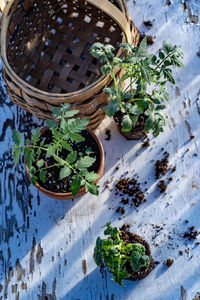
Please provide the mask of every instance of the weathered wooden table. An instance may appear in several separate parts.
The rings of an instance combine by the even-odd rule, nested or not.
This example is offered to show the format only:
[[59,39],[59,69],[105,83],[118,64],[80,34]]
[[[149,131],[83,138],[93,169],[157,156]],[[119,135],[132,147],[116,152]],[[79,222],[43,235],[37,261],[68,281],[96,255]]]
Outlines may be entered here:
[[[11,133],[12,128],[20,129],[26,135],[34,128],[43,123],[12,103],[6,94],[1,77],[0,96],[0,217],[0,299],[41,300],[55,299],[72,300],[128,299],[137,300],[171,300],[186,299],[181,297],[181,288],[187,292],[187,300],[192,300],[200,289],[200,247],[197,243],[200,239],[190,241],[184,238],[184,233],[192,226],[200,230],[200,143],[200,101],[200,1],[176,0],[172,1],[158,0],[151,1],[145,0],[129,0],[128,5],[132,16],[140,31],[153,36],[155,43],[148,48],[152,53],[161,47],[162,40],[167,40],[171,43],[181,45],[185,53],[185,68],[176,71],[176,86],[169,86],[172,103],[167,107],[168,125],[163,133],[156,139],[150,137],[150,147],[143,149],[141,141],[126,141],[118,132],[112,120],[106,119],[96,131],[104,146],[106,162],[104,174],[100,182],[100,196],[96,197],[88,194],[78,199],[62,201],[47,198],[32,186],[26,176],[23,162],[15,170],[11,153],[12,144]],[[138,282],[125,282],[125,288],[114,283],[107,272],[100,273],[93,260],[93,249],[97,236],[104,234],[101,226],[110,221],[119,226],[130,222],[132,231],[144,237],[151,245],[153,257],[159,263],[148,277]],[[137,209],[133,206],[125,205],[125,214],[116,213],[116,209],[120,204],[121,197],[115,194],[115,183],[127,170],[129,178],[138,175],[142,190],[146,190],[147,201]],[[169,183],[166,195],[159,193],[154,175],[155,169],[155,161],[164,157],[163,151],[169,151],[170,166],[176,166],[176,170],[173,174],[173,180]],[[105,128],[111,128],[111,141],[105,140]],[[175,261],[169,269],[163,262],[170,257]],[[149,20],[153,23],[149,30],[142,22]],[[168,172],[163,179],[170,177]],[[121,167],[117,171],[116,166]]]

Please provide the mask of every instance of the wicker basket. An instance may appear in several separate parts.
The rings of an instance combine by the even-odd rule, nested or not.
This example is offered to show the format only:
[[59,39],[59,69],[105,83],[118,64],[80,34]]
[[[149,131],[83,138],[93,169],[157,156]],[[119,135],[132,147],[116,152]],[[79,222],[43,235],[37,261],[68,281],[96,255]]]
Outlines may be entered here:
[[[18,104],[39,118],[46,119],[52,118],[52,108],[58,106],[62,103],[71,103],[73,108],[80,109],[81,116],[91,116],[90,128],[96,128],[104,117],[103,107],[106,101],[106,95],[102,92],[103,88],[111,82],[111,76],[102,76],[99,62],[91,56],[89,50],[92,44],[97,41],[105,43],[110,43],[117,48],[119,43],[128,41],[137,44],[139,39],[139,34],[128,13],[124,0],[81,0],[10,0],[3,10],[1,29],[1,56],[3,64],[4,77],[10,97],[14,103]],[[119,50],[118,56],[124,55]]]

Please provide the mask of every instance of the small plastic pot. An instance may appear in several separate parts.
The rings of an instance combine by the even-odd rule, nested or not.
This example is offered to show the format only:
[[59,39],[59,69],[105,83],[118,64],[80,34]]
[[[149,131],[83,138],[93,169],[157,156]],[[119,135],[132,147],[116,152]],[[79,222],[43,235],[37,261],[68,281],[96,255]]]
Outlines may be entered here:
[[[81,188],[78,193],[74,196],[73,196],[71,192],[61,193],[54,192],[46,189],[42,187],[39,183],[35,183],[37,184],[35,186],[43,193],[48,196],[52,198],[63,200],[69,199],[73,199],[83,195],[86,193],[85,188],[86,187],[81,187]],[[87,128],[87,130],[92,137],[95,141],[98,146],[100,155],[100,160],[99,167],[97,173],[99,174],[99,178],[94,182],[98,182],[100,179],[103,173],[104,167],[104,152],[103,147],[99,139],[93,132],[91,129]],[[49,129],[49,127],[47,125],[40,130],[41,135],[44,135]],[[28,168],[26,164],[25,163],[25,167],[27,175],[29,178],[30,179],[28,172]]]

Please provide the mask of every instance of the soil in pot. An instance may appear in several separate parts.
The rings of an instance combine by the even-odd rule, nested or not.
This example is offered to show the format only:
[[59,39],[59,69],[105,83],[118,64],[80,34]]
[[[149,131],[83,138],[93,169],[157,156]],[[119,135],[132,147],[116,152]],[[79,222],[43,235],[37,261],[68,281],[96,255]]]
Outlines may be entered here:
[[151,261],[148,267],[145,267],[141,268],[139,272],[133,272],[131,266],[129,262],[127,262],[125,266],[127,270],[131,275],[128,279],[133,281],[142,279],[146,277],[152,270],[154,267],[154,261],[151,255],[150,247],[148,243],[141,237],[133,233],[128,230],[129,226],[128,227],[125,223],[120,229],[121,233],[120,237],[124,242],[125,244],[132,243],[139,243],[143,245],[145,247],[146,251],[146,255],[150,256],[151,260]]
[[[70,184],[72,180],[73,173],[69,176],[61,180],[59,176],[60,171],[60,167],[53,167],[46,170],[46,182],[44,183],[38,178],[38,184],[45,189],[51,191],[55,193],[66,193],[71,192],[70,188]],[[83,155],[87,155],[86,152],[89,148],[92,152],[91,156],[97,159],[92,166],[88,168],[89,172],[93,171],[97,173],[100,165],[100,153],[99,148],[96,142],[92,136],[89,132],[85,130],[81,134],[86,140],[82,142],[74,142],[68,141],[74,150],[77,151],[77,160]],[[56,163],[53,157],[45,158],[46,152],[42,151],[40,156],[36,158],[34,166],[37,170],[36,164],[39,159],[44,159],[45,163],[45,168]],[[52,140],[52,134],[50,130],[47,130],[41,137],[45,142],[45,144],[49,144]],[[64,160],[69,153],[69,151],[65,149],[58,155]]]
[[144,129],[145,125],[145,122],[147,117],[143,114],[140,115],[136,124],[132,129],[130,132],[123,132],[121,128],[121,124],[123,116],[123,114],[120,110],[116,112],[114,116],[114,119],[117,125],[120,132],[126,139],[131,140],[137,140],[147,136],[147,135]]

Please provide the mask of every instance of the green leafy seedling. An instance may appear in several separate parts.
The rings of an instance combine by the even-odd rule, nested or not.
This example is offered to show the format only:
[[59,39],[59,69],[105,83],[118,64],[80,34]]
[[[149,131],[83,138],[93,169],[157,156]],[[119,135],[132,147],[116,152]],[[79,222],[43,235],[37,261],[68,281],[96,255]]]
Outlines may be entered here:
[[[15,165],[17,165],[22,154],[24,151],[25,157],[25,162],[28,168],[28,172],[32,183],[35,185],[39,178],[42,182],[46,182],[46,172],[51,168],[58,167],[60,170],[59,178],[63,179],[69,176],[73,177],[70,185],[73,196],[75,196],[81,187],[85,186],[86,190],[95,195],[98,195],[98,186],[95,182],[100,176],[96,173],[88,170],[95,162],[96,158],[92,157],[92,149],[88,148],[86,151],[86,155],[78,155],[76,151],[74,151],[72,146],[74,142],[79,143],[86,139],[80,133],[85,130],[89,120],[88,118],[83,119],[77,118],[72,118],[79,112],[76,110],[70,110],[70,104],[63,104],[60,109],[56,108],[53,109],[53,114],[56,120],[47,120],[46,123],[52,134],[52,141],[46,145],[41,135],[39,129],[33,132],[31,138],[31,143],[28,139],[23,146],[23,138],[21,133],[14,129],[12,132],[12,138],[14,143],[12,151]],[[55,162],[51,165],[45,166],[45,159],[40,159],[41,153],[45,153],[45,158],[53,158]],[[65,158],[62,155],[62,150],[67,150],[68,154]],[[37,161],[36,166],[33,162]]]
[[[124,114],[121,123],[121,129],[125,132],[130,132],[136,124],[140,115],[144,114],[146,119],[145,128],[144,128],[146,132],[152,131],[154,136],[158,136],[166,124],[167,115],[161,111],[166,107],[163,104],[164,100],[169,101],[169,95],[166,86],[167,83],[175,84],[175,80],[173,76],[172,67],[185,67],[182,60],[184,55],[180,47],[175,46],[166,41],[163,41],[162,46],[157,55],[149,54],[147,50],[147,40],[145,37],[137,48],[130,43],[125,43],[120,45],[121,49],[126,51],[127,54],[124,60],[114,56],[114,47],[110,45],[105,45],[101,43],[97,43],[93,44],[90,50],[92,55],[104,64],[101,69],[103,75],[111,74],[114,83],[112,87],[107,87],[103,90],[110,95],[109,103],[104,109],[106,114],[110,117],[114,116],[116,112],[120,110]],[[120,80],[117,81],[116,71],[118,67],[123,68],[124,72]],[[123,85],[121,84],[128,79],[129,81],[128,86]],[[147,87],[151,87],[152,92],[147,94]]]
[[128,263],[131,267],[133,272],[137,272],[141,270],[141,268],[145,268],[149,266],[151,259],[146,253],[146,249],[142,244],[138,243],[131,243],[125,244],[123,240],[120,237],[121,232],[119,228],[115,227],[112,227],[110,221],[102,227],[106,227],[103,233],[109,237],[105,239],[97,238],[93,256],[95,262],[97,266],[104,264],[108,267],[109,272],[113,275],[113,280],[119,284],[123,286],[123,281],[132,275],[127,271],[126,266]]

